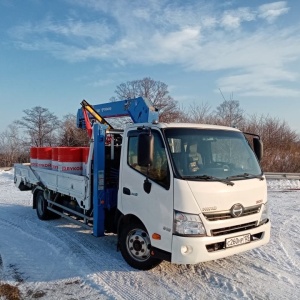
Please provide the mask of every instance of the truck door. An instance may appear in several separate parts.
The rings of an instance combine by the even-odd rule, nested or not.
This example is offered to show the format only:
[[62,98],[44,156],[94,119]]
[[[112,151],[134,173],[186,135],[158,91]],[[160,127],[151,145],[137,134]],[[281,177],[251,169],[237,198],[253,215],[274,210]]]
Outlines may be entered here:
[[[137,164],[137,153],[138,135],[140,132],[136,130],[128,131],[127,138],[127,148],[122,150],[126,151],[126,159],[123,159],[120,180],[120,184],[119,199],[121,200],[120,207],[124,215],[128,214],[132,214],[139,218],[144,225],[151,239],[152,246],[167,251],[171,251],[172,232],[173,224],[173,190],[172,175],[170,171],[168,158],[165,145],[161,133],[157,130],[151,130],[154,137],[154,153],[153,164],[149,167],[148,178],[152,185],[149,193],[144,188],[144,183],[147,176],[147,167],[142,167]],[[157,233],[160,239],[153,239],[152,235]]]

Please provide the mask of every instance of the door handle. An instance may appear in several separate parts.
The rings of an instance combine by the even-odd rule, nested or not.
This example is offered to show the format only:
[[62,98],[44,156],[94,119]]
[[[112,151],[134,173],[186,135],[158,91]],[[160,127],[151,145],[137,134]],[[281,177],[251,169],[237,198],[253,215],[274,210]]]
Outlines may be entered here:
[[129,188],[125,187],[123,187],[123,194],[127,195],[131,195],[131,192]]

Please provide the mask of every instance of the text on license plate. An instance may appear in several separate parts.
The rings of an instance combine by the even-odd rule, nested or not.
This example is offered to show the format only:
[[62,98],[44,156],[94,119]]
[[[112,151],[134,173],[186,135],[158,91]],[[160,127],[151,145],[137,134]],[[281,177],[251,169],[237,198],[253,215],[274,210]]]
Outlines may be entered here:
[[226,244],[226,248],[232,247],[248,243],[252,242],[251,241],[251,239],[250,234],[246,234],[244,235],[237,236],[235,237],[229,238],[225,240]]

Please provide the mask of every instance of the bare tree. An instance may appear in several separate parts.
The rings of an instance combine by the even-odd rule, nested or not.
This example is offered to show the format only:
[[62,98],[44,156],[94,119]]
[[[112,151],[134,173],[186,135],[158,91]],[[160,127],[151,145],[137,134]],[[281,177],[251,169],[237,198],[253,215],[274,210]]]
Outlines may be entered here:
[[30,144],[40,147],[46,145],[52,145],[55,141],[56,138],[54,134],[56,129],[59,127],[59,121],[57,117],[46,108],[41,107],[37,105],[35,108],[29,109],[24,110],[25,116],[20,120],[15,122],[20,126],[25,129],[25,131],[29,134],[30,140]]
[[291,130],[291,129],[286,122],[279,119],[268,116],[260,115],[262,116],[253,115],[244,124],[243,130],[247,132],[254,132],[260,135],[264,144],[264,157],[262,161],[262,165],[265,171],[274,172],[300,172],[300,138],[295,131]]
[[190,105],[187,112],[184,117],[182,121],[190,123],[212,124],[216,123],[215,122],[215,118],[211,111],[211,108],[208,103],[203,103],[199,104],[194,103]]
[[224,100],[216,109],[216,121],[219,125],[232,126],[241,126],[241,124],[244,119],[244,112],[240,107],[239,101],[235,100]]
[[129,81],[118,85],[115,91],[116,94],[119,99],[129,99],[141,96],[146,98],[151,101],[154,106],[159,110],[159,120],[162,122],[171,122],[176,121],[180,118],[182,113],[179,107],[177,102],[169,95],[168,86],[164,83],[160,81],[156,81],[148,77],[147,77],[140,80]]
[[29,159],[29,149],[23,146],[23,142],[20,137],[20,135],[17,127],[15,124],[11,124],[4,132],[0,133],[0,166],[6,167],[10,167],[14,163],[28,161]]
[[59,145],[64,146],[84,146],[88,145],[89,141],[88,135],[86,131],[86,130],[81,129],[76,127],[76,116],[72,114],[67,114],[69,115],[64,116],[62,121],[62,125],[60,129],[59,136]]

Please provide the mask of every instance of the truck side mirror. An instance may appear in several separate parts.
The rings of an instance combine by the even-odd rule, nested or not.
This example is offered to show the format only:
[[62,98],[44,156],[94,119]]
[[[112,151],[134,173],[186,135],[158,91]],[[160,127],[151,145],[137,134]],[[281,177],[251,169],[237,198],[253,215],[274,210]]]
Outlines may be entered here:
[[138,165],[143,167],[147,167],[147,175],[143,185],[145,193],[149,194],[151,190],[151,185],[152,185],[148,178],[149,170],[150,166],[153,164],[154,148],[154,138],[150,131],[146,132],[143,132],[139,134],[138,139],[138,148],[137,159]]
[[154,143],[154,138],[151,132],[143,132],[139,134],[138,139],[138,146],[137,161],[139,166],[148,167],[152,165],[153,163]]
[[257,138],[253,138],[253,145],[254,151],[259,161],[261,161],[261,160],[263,156],[263,144],[261,140]]

